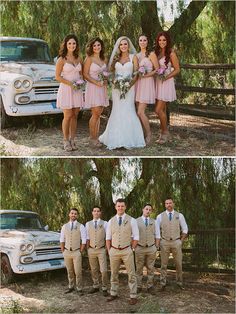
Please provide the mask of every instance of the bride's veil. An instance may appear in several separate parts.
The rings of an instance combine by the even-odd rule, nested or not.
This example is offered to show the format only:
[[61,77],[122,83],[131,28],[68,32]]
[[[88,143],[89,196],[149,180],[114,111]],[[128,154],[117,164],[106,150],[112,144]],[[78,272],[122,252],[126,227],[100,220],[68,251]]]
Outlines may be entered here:
[[119,55],[120,50],[119,49],[120,42],[124,39],[126,39],[128,41],[129,45],[129,53],[132,54],[136,54],[137,52],[134,46],[129,38],[125,36],[122,36],[118,38],[115,44],[111,55],[109,61],[108,66],[109,70],[113,62],[114,58],[118,53]]

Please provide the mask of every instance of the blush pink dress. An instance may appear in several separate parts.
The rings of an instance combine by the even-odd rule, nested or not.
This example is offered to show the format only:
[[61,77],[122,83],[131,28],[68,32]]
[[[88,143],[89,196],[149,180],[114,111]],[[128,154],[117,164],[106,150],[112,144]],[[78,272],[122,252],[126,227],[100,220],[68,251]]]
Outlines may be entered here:
[[[176,92],[175,87],[174,78],[171,78],[163,82],[159,79],[157,77],[156,82],[156,99],[164,101],[169,102],[176,100]],[[159,60],[159,63],[160,67],[166,68],[165,61],[165,56]],[[171,62],[169,62],[166,70],[166,74],[169,74],[171,71]]]
[[[109,105],[109,100],[107,92],[107,87],[105,86],[100,87],[88,81],[87,81],[85,93],[85,102],[83,108],[87,108],[88,109],[94,107],[100,106],[104,106],[105,107]],[[92,62],[90,67],[89,74],[93,79],[98,80],[99,80],[98,75],[107,68],[105,63],[103,66],[99,66],[99,65],[93,62]]]
[[[57,95],[57,105],[56,103],[57,108],[65,109],[80,108],[83,106],[83,96],[82,91],[78,90],[74,90],[71,86],[61,83],[60,84]],[[73,64],[69,63],[66,62],[63,67],[62,73],[62,77],[67,80],[71,82],[74,82],[81,78],[80,73],[78,72],[80,72],[82,68],[80,63],[78,63],[75,67]]]
[[[154,77],[149,77],[145,78],[139,77],[137,82],[136,85],[136,101],[141,103],[148,104],[155,104],[156,94],[155,82]],[[141,60],[141,56],[139,54],[137,55],[139,62],[139,67],[144,66],[147,70],[147,72],[151,72],[153,69],[153,65],[151,61],[148,57],[143,57]]]

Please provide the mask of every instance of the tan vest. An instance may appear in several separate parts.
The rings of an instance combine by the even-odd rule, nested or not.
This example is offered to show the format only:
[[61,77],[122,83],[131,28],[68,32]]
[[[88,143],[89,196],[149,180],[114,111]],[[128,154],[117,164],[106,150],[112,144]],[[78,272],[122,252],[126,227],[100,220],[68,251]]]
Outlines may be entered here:
[[131,222],[131,218],[133,218],[126,214],[124,219],[122,219],[122,223],[120,227],[116,216],[114,216],[111,220],[110,226],[111,226],[112,246],[116,247],[117,248],[123,248],[128,246],[131,245],[131,237],[132,233]]
[[170,240],[175,240],[179,238],[180,238],[181,233],[180,226],[179,217],[179,213],[175,211],[171,221],[170,221],[168,216],[167,216],[166,212],[162,212],[161,215],[161,222],[160,226],[161,230],[161,236],[163,239]]
[[155,220],[151,218],[149,218],[149,224],[147,227],[145,224],[142,217],[138,217],[140,218],[137,218],[137,222],[139,230],[139,240],[138,244],[142,246],[151,246],[155,244]]
[[73,251],[78,249],[80,248],[81,240],[80,224],[81,225],[78,221],[72,231],[69,223],[68,223],[64,225],[65,237],[65,248],[68,250],[72,249]]
[[95,229],[93,220],[88,222],[88,233],[90,240],[90,246],[93,248],[100,248],[105,246],[105,234],[106,236],[104,225],[104,221],[102,220],[100,220],[98,224],[96,229]]

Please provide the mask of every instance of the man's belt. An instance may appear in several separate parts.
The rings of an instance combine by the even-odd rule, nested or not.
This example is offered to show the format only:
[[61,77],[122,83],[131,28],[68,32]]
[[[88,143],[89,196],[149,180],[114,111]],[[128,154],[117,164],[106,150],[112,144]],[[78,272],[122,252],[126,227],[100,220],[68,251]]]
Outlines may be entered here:
[[76,251],[81,249],[79,248],[73,250],[72,248],[69,249],[65,248],[65,250],[72,251]]
[[98,246],[93,247],[89,245],[90,248],[96,249],[105,248],[105,245],[101,247],[96,247]]
[[119,250],[123,250],[129,247],[131,246],[129,244],[128,246],[121,248],[122,247],[118,247],[118,248],[111,245],[112,248]]
[[151,247],[155,245],[155,243],[151,244],[153,245],[146,245],[142,246],[144,245],[137,244],[138,246],[143,247]]
[[161,238],[168,241],[174,241],[180,239],[180,236],[179,238],[173,239],[171,238],[169,239]]

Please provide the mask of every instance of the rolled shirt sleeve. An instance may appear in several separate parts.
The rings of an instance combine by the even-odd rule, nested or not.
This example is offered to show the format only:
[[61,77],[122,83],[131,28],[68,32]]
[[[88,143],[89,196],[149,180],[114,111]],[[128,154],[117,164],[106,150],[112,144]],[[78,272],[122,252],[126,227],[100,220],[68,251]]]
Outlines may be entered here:
[[86,239],[89,240],[90,240],[89,233],[89,222],[87,222],[85,226],[86,230]]
[[82,244],[86,244],[87,240],[87,236],[86,229],[82,223],[80,226],[80,230],[81,236]]
[[139,241],[139,232],[138,225],[136,219],[132,218],[131,217],[131,222],[132,236],[133,240],[135,240]]
[[106,227],[106,240],[111,240],[112,239],[111,234],[111,220],[109,220]]
[[65,237],[64,226],[62,226],[60,236],[60,243],[65,243]]
[[182,233],[187,234],[188,232],[188,227],[186,223],[186,221],[184,215],[180,213],[179,216],[180,224]]
[[161,239],[160,229],[161,219],[161,214],[159,214],[156,219],[155,228],[156,226],[156,239]]

